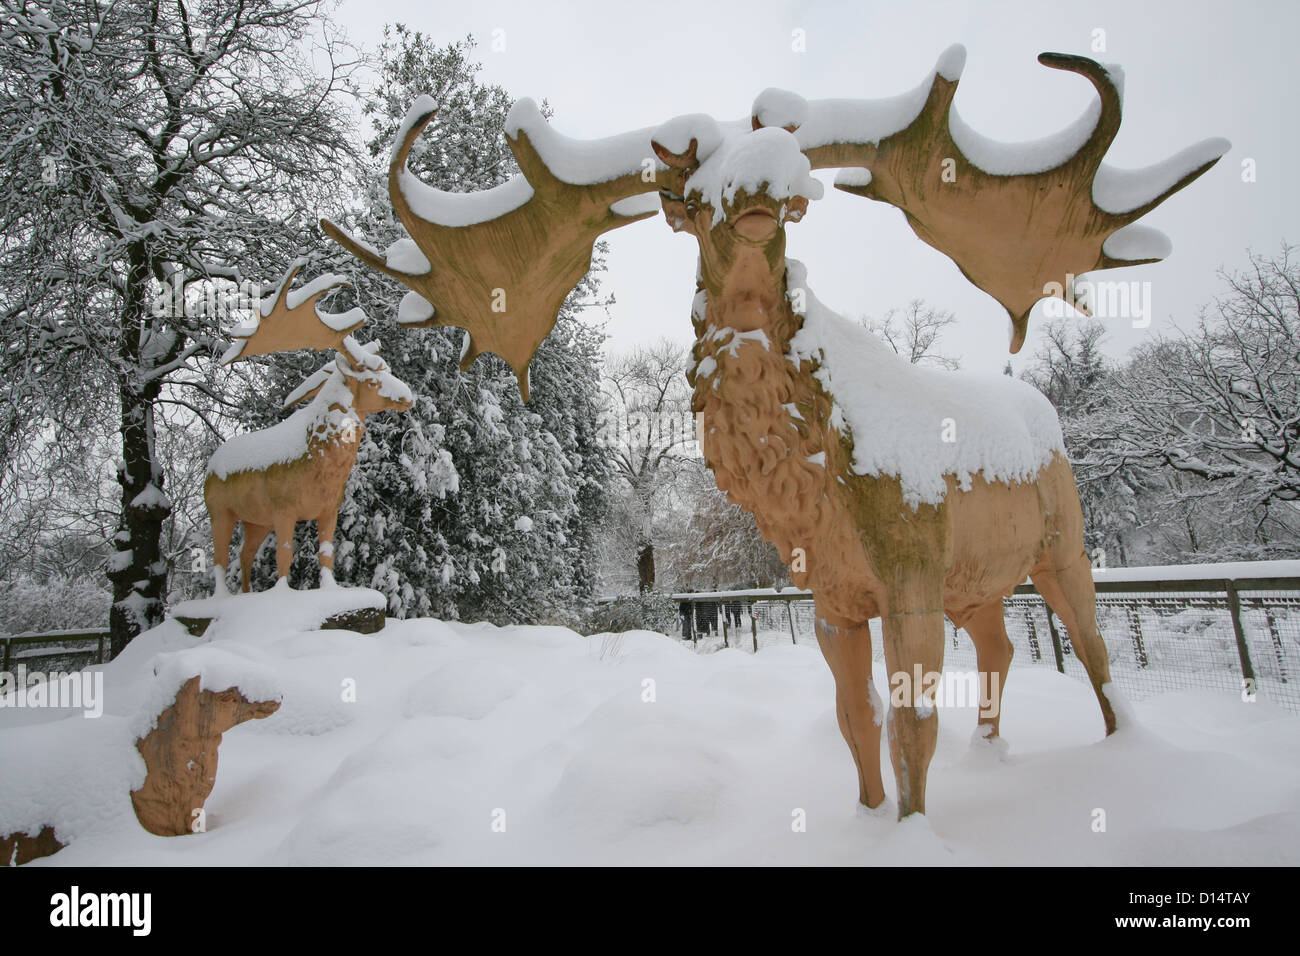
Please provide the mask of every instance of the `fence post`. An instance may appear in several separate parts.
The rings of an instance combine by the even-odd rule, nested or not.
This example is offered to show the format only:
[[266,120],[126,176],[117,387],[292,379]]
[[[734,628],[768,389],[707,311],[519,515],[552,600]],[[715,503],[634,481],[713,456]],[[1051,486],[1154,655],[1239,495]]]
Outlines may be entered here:
[[795,631],[793,622],[792,605],[792,601],[788,600],[786,601],[787,615],[793,644],[797,645],[797,639],[795,635]]
[[1128,603],[1128,611],[1131,637],[1133,644],[1136,662],[1139,668],[1144,669],[1149,665],[1149,660],[1144,646],[1139,614],[1135,603]]
[[[1036,626],[1033,622],[1032,613],[1032,607],[1029,602],[1026,602],[1025,609],[1025,617],[1027,625],[1027,639],[1035,661],[1042,660],[1041,645],[1037,633]],[[1047,609],[1048,617],[1050,627],[1050,609]],[[1046,605],[1044,601],[1045,610]]]
[[1277,625],[1276,619],[1271,608],[1266,608],[1265,612],[1270,633],[1274,648],[1274,652],[1278,665],[1279,677],[1282,684],[1288,683],[1288,678],[1282,637]]
[[9,662],[10,644],[8,638],[0,639],[0,673],[8,674],[9,668]]
[[1225,580],[1224,584],[1227,596],[1231,619],[1234,629],[1242,671],[1243,683],[1244,688],[1253,695],[1257,688],[1256,677],[1250,657],[1240,613],[1240,599],[1235,585],[1232,580]]
[[1036,629],[1030,606],[1026,604],[1023,611],[1023,615],[1026,627],[1028,641],[1036,659],[1040,658],[1039,645]]
[[724,601],[720,606],[722,610],[722,628],[724,639],[724,647],[729,647],[728,622],[728,609],[727,605]]
[[1053,612],[1044,602],[1049,630],[1052,642],[1056,664],[1058,671],[1063,674],[1065,673],[1062,644],[1057,630],[1055,624]]
[[756,604],[751,602],[749,606],[749,610],[751,618],[752,636],[754,653],[756,654],[758,650],[757,636],[758,632],[756,614]]

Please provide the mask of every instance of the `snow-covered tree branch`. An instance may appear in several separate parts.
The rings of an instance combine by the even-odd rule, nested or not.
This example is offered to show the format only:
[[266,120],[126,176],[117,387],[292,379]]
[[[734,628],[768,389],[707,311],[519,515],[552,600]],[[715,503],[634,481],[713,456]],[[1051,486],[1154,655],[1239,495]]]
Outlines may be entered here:
[[[159,619],[169,563],[159,544],[171,504],[164,490],[156,409],[174,377],[195,369],[221,338],[221,312],[186,309],[188,297],[219,279],[261,282],[306,248],[319,212],[337,202],[351,154],[351,125],[344,97],[354,59],[329,31],[315,2],[212,0],[199,5],[128,0],[57,0],[41,3],[6,0],[0,7],[0,162],[0,314],[7,315],[2,356],[5,397],[19,411],[19,434],[36,418],[92,405],[115,406],[121,439],[119,512],[109,569],[114,598],[112,617],[115,649]],[[304,45],[311,41],[316,66],[308,65]]]

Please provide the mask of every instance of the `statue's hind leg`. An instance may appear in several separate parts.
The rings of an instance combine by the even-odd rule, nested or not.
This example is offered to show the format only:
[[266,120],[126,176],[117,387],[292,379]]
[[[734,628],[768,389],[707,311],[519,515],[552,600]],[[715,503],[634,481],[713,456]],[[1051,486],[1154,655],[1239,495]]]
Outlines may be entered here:
[[269,526],[256,525],[243,520],[244,538],[240,561],[242,591],[246,593],[251,592],[251,572],[258,552],[271,530]]
[[209,505],[210,520],[213,540],[214,584],[214,596],[224,595],[228,593],[225,575],[229,559],[229,552],[236,521],[234,514],[226,509]]
[[964,626],[975,646],[979,674],[980,694],[978,725],[986,738],[999,737],[1002,695],[1014,649],[1006,633],[1002,599],[998,598],[980,607],[966,619]]
[[1076,559],[1065,568],[1055,571],[1045,568],[1030,573],[1033,583],[1048,605],[1065,625],[1075,653],[1085,668],[1102,710],[1107,736],[1116,730],[1116,720],[1113,706],[1102,688],[1110,682],[1108,652],[1096,625],[1095,589],[1090,566],[1085,554],[1080,550]]

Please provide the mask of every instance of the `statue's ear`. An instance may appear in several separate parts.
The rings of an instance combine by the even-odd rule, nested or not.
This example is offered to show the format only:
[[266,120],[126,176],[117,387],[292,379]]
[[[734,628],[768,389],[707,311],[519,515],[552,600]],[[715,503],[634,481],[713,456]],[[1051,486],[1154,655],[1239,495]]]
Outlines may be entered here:
[[688,212],[687,205],[683,199],[665,193],[661,193],[663,209],[666,220],[674,232],[685,232],[698,236],[694,223]]

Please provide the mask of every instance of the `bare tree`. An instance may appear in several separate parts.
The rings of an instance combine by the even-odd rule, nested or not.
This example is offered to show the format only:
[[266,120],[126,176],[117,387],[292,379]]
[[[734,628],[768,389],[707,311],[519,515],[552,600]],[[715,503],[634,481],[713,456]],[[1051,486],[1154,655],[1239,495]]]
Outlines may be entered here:
[[1295,551],[1300,499],[1300,269],[1292,247],[1285,246],[1275,257],[1252,256],[1245,272],[1220,272],[1228,290],[1202,312],[1195,328],[1136,348],[1129,362],[1105,387],[1111,398],[1081,416],[1076,426],[1081,438],[1075,467],[1081,484],[1123,477],[1131,486],[1139,482],[1157,498],[1151,510],[1163,539],[1179,560],[1232,557],[1266,557]]
[[1106,332],[1103,324],[1094,320],[1079,322],[1063,319],[1050,321],[1044,328],[1043,340],[1030,366],[1023,372],[1023,379],[1036,387],[1052,402],[1059,415],[1068,456],[1073,463],[1085,522],[1085,543],[1095,564],[1103,565],[1128,563],[1128,538],[1137,532],[1140,513],[1148,506],[1153,479],[1148,470],[1132,465],[1114,469],[1089,469],[1088,464],[1106,441],[1105,426],[1124,417],[1115,386],[1116,370],[1100,351]]
[[1111,372],[1101,351],[1101,346],[1106,334],[1105,326],[1099,321],[1089,320],[1079,323],[1064,319],[1048,321],[1043,330],[1043,340],[1036,354],[1034,362],[1025,372],[1024,379],[1044,393],[1062,415],[1070,415],[1085,409],[1104,396],[1104,385]]
[[682,472],[683,495],[689,503],[689,518],[680,524],[667,549],[673,579],[682,589],[703,590],[782,586],[790,583],[789,571],[776,548],[761,535],[753,515],[729,500],[701,459]]
[[655,548],[675,515],[680,496],[678,478],[690,459],[698,454],[689,388],[685,377],[690,355],[686,348],[665,338],[651,345],[639,347],[607,363],[604,387],[607,402],[602,424],[606,442],[611,447],[618,484],[611,514],[614,523],[611,532],[616,544],[632,552],[636,565],[639,590],[653,590],[656,579]]
[[869,331],[881,338],[897,353],[914,365],[925,365],[953,370],[960,367],[960,361],[939,352],[938,344],[944,330],[957,322],[956,316],[952,312],[929,306],[923,299],[912,299],[903,309],[890,309],[881,320],[863,316],[860,323]]
[[1229,290],[1201,314],[1196,329],[1175,339],[1158,341],[1139,349],[1126,384],[1133,403],[1130,422],[1117,437],[1120,454],[1160,464],[1215,484],[1220,490],[1237,489],[1255,503],[1300,500],[1300,263],[1293,261],[1294,247],[1285,247],[1273,259],[1252,254],[1250,269],[1240,273],[1220,272]]

